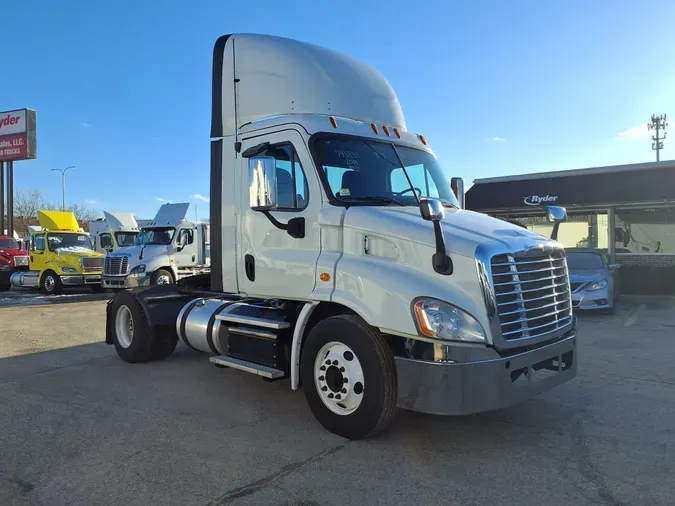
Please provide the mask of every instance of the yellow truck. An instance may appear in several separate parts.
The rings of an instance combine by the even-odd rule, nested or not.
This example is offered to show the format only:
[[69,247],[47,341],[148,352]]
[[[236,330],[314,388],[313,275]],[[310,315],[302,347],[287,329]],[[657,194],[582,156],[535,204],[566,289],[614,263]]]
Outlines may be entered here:
[[34,228],[31,232],[29,244],[29,270],[16,272],[10,278],[11,285],[15,287],[38,288],[51,295],[59,294],[64,287],[90,286],[96,291],[102,291],[101,279],[104,260],[104,255],[93,250],[89,235],[81,229],[73,212],[43,210],[38,212],[40,227]]

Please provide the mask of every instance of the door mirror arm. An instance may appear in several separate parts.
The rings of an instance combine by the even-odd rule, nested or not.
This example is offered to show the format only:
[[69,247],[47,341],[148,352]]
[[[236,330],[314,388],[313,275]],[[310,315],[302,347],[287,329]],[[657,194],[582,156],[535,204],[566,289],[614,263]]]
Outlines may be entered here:
[[298,217],[290,219],[286,224],[279,222],[268,210],[262,211],[262,212],[275,227],[281,230],[285,230],[291,237],[296,238],[305,238],[305,221],[304,217]]

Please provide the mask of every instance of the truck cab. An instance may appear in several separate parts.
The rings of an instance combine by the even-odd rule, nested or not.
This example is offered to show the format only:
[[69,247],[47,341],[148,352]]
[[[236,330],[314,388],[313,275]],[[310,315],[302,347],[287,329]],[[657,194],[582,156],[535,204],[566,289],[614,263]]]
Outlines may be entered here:
[[102,283],[104,288],[120,289],[133,287],[169,284],[186,277],[201,273],[208,273],[210,262],[208,246],[209,238],[209,228],[208,224],[187,222],[185,218],[189,206],[188,202],[162,205],[155,218],[143,226],[137,236],[134,245],[120,248],[106,256]]
[[47,294],[54,295],[61,293],[64,287],[91,287],[96,291],[100,290],[103,261],[103,255],[93,251],[89,236],[80,227],[72,212],[42,210],[38,212],[40,227],[30,229],[29,244],[29,269],[13,273],[10,279],[11,286],[27,288],[38,288]]
[[10,279],[11,275],[15,272],[28,269],[29,259],[27,251],[22,248],[22,243],[14,230],[13,236],[7,235],[7,230],[4,235],[0,235],[0,291],[6,291],[11,288]]
[[[209,355],[214,366],[255,374],[271,381],[288,378],[292,390],[302,388],[313,415],[328,431],[352,439],[371,437],[388,427],[398,407],[432,414],[463,415],[506,407],[572,379],[576,373],[576,322],[573,316],[564,248],[558,242],[500,220],[463,209],[459,179],[454,192],[426,137],[409,131],[398,98],[388,81],[374,68],[349,56],[308,43],[266,35],[236,34],[222,37],[214,44],[210,216],[213,227],[210,276],[194,276],[170,285],[120,292],[107,306],[106,340],[126,362],[158,360],[172,353],[177,341]],[[551,209],[552,220],[562,215],[561,208]]]
[[124,212],[112,212],[104,211],[104,218],[90,221],[89,226],[89,231],[92,244],[94,250],[103,254],[111,253],[117,249],[132,246],[135,244],[137,236],[140,230],[139,226],[132,213]]

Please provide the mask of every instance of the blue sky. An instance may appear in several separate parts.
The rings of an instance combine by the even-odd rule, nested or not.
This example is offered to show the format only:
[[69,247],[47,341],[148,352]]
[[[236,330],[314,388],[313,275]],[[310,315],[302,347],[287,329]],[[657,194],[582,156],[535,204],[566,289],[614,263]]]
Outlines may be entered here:
[[[201,218],[207,214],[207,203],[194,195],[208,196],[211,60],[213,43],[222,34],[236,32],[269,33],[309,41],[349,53],[382,70],[397,91],[410,130],[426,135],[449,176],[463,176],[468,182],[480,177],[655,160],[650,142],[640,127],[654,113],[675,112],[675,67],[669,54],[675,2],[597,1],[542,2],[538,1],[412,2],[408,1],[272,2],[121,0],[110,2],[83,0],[3,2],[0,12],[4,51],[0,85],[0,110],[28,107],[38,110],[38,160],[15,163],[17,191],[38,188],[52,201],[60,199],[60,176],[50,168],[77,165],[67,176],[67,203],[85,204],[96,209],[121,210],[151,218],[163,199],[194,202]],[[675,158],[674,138],[666,139],[662,159]]]

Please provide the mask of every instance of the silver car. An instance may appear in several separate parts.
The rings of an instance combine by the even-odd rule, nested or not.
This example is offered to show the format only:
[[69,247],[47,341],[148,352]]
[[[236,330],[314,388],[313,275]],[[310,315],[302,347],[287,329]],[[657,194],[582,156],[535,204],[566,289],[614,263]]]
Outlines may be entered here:
[[615,278],[615,272],[620,266],[616,264],[609,265],[607,254],[600,249],[586,248],[567,248],[566,252],[572,292],[573,308],[581,310],[598,310],[612,314],[619,297],[619,293]]

